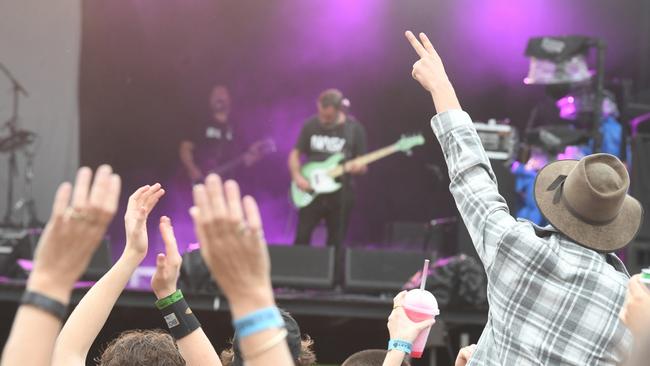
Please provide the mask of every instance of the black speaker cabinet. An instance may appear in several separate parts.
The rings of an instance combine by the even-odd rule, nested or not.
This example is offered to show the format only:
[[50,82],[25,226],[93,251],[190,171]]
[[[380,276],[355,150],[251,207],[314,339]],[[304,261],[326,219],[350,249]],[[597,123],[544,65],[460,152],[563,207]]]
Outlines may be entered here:
[[334,272],[335,256],[333,247],[315,248],[307,246],[286,246],[272,245],[268,247],[271,260],[271,274],[274,287],[317,288],[329,288],[333,286],[334,280]]
[[407,282],[414,273],[421,269],[425,258],[421,251],[404,251],[374,250],[350,248],[346,250],[345,267],[345,286],[346,290],[364,291],[388,291],[392,292],[401,290],[402,286]]
[[[333,288],[334,276],[334,248],[314,248],[306,246],[291,246],[269,245],[269,252],[271,260],[271,278],[274,287],[285,287],[310,289],[321,288]],[[198,250],[184,253],[180,279],[181,288],[185,291],[192,293],[215,293],[219,291],[218,287],[212,278]]]

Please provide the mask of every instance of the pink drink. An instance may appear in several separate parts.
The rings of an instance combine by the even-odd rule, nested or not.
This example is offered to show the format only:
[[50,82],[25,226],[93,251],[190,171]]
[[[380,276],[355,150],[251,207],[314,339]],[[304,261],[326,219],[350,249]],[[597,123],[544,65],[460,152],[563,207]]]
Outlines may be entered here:
[[[404,299],[403,305],[405,312],[409,319],[415,322],[420,322],[434,318],[440,313],[438,307],[437,301],[432,293],[428,291],[419,289],[413,289],[408,292]],[[412,358],[421,358],[430,332],[431,327],[428,327],[420,332],[413,344],[411,355]]]

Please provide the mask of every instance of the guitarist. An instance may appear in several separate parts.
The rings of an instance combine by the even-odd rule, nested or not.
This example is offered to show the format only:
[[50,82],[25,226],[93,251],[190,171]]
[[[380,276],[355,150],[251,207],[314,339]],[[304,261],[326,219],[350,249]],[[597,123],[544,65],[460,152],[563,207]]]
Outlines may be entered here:
[[[366,133],[362,125],[344,111],[348,102],[340,91],[335,89],[328,89],[321,93],[317,102],[318,113],[305,122],[295,146],[289,155],[288,164],[292,179],[301,190],[311,191],[310,183],[301,175],[301,158],[305,158],[306,162],[322,161],[334,154],[340,152],[344,153],[346,161],[366,153]],[[367,166],[348,162],[343,165],[347,174],[342,177],[343,188],[333,193],[318,195],[314,201],[307,206],[299,210],[297,231],[294,243],[300,245],[309,245],[313,231],[321,220],[325,220],[327,231],[327,245],[338,246],[343,241],[347,227],[350,212],[354,199],[350,175],[364,174],[367,170]]]
[[[215,85],[209,96],[210,117],[207,122],[202,123],[197,131],[193,131],[181,141],[179,148],[180,159],[190,179],[194,182],[202,181],[209,172],[216,172],[228,162],[243,155],[243,166],[250,166],[259,160],[262,154],[258,150],[255,143],[247,150],[242,151],[241,137],[236,132],[230,119],[231,101],[230,93],[225,85]],[[225,175],[232,176],[230,169]]]

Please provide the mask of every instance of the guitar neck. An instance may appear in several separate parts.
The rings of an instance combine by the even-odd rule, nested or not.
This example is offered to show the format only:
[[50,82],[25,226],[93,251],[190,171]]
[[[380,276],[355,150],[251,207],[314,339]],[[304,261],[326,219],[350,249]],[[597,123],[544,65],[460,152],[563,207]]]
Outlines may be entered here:
[[[390,155],[398,151],[394,143],[390,145],[385,147],[374,151],[351,160],[348,162],[356,163],[362,165],[367,165]],[[332,170],[329,174],[331,177],[336,178],[344,174],[344,169],[342,165],[338,165],[337,167]]]

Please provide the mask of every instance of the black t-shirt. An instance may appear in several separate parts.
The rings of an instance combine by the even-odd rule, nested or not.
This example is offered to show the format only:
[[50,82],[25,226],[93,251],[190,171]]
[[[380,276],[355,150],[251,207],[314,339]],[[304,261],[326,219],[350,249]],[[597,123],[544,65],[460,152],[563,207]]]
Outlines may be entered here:
[[241,143],[238,135],[230,123],[223,124],[213,123],[201,123],[198,128],[191,132],[187,139],[194,143],[193,157],[195,162],[204,173],[214,171],[228,162],[238,157],[241,153]]
[[366,153],[367,146],[365,130],[362,125],[351,116],[346,116],[345,122],[332,127],[324,127],[319,120],[317,116],[313,116],[306,121],[302,129],[296,145],[296,149],[306,156],[308,162],[318,161],[322,161],[336,153],[343,152],[347,161]]

